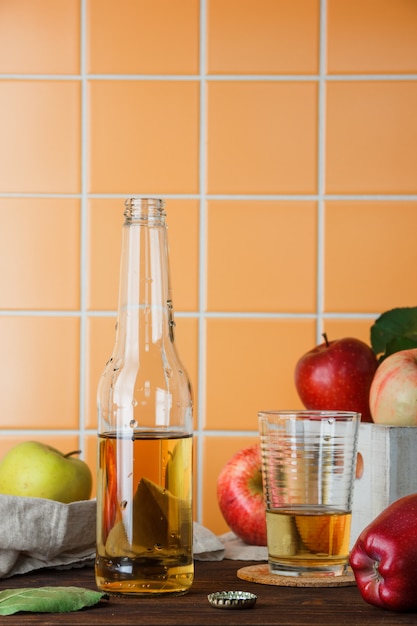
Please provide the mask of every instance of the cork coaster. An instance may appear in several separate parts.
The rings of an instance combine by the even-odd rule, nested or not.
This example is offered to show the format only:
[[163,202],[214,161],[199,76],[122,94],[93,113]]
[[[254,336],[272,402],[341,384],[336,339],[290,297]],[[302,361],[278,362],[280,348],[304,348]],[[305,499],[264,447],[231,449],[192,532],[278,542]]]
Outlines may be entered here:
[[238,578],[251,582],[269,585],[293,587],[332,587],[355,586],[356,584],[353,573],[349,570],[346,574],[338,576],[282,576],[278,574],[271,574],[268,564],[261,564],[242,568],[237,571]]

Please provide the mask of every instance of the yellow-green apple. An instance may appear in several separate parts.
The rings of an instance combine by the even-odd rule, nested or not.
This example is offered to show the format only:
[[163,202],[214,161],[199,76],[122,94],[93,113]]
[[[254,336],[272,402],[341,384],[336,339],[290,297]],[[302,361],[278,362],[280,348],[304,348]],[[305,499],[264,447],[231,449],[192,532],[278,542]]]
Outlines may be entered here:
[[417,426],[417,348],[395,352],[385,358],[379,366],[371,385],[370,392],[370,407],[373,421],[378,424],[401,426]]
[[80,451],[64,454],[51,446],[35,441],[26,441],[16,445],[7,452],[0,462],[0,494],[50,499],[64,503],[90,499],[92,484],[92,475],[88,466],[84,461],[73,457]]
[[256,444],[239,451],[227,462],[218,476],[217,485],[217,496],[219,507],[226,522],[234,533],[247,544],[265,546],[267,545],[266,534],[266,518],[263,492],[260,445]]
[[327,336],[323,334],[325,341],[302,356],[295,365],[295,385],[300,398],[306,409],[315,410],[343,410],[361,413],[363,423],[372,421],[369,404],[369,394],[371,384],[378,366],[377,358],[371,347],[359,339],[349,337],[328,341]]

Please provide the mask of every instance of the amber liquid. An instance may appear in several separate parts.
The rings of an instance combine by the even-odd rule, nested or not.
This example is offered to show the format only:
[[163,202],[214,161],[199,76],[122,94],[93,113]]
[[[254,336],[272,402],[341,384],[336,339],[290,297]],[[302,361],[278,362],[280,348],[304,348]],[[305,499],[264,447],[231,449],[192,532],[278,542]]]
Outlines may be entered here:
[[192,549],[192,436],[172,435],[168,437],[143,434],[129,438],[120,438],[111,433],[100,435],[99,450],[99,466],[97,492],[97,538],[96,581],[98,588],[108,593],[147,595],[164,594],[179,595],[187,592],[192,585],[194,573]]
[[349,549],[351,513],[335,510],[324,506],[306,507],[295,507],[290,510],[280,509],[270,510],[266,512],[268,544],[268,550],[270,569],[283,575],[310,575],[314,574],[335,575],[343,574],[347,566]]

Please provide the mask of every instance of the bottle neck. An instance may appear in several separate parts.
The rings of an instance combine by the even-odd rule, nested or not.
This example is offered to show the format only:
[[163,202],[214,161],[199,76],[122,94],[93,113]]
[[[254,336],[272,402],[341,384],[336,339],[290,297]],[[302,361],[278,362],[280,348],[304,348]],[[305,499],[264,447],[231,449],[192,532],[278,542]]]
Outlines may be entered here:
[[165,220],[166,214],[164,208],[165,204],[162,199],[154,198],[141,198],[133,197],[126,200],[124,213],[125,219],[125,225],[137,223],[165,226]]
[[170,299],[169,274],[169,265],[164,205],[163,201],[156,199],[145,199],[131,198],[125,202],[125,221],[123,226],[122,251],[120,274],[119,305],[119,314],[127,308],[148,307],[165,307]]
[[192,432],[192,401],[188,377],[177,354],[173,338],[173,311],[170,292],[168,244],[163,202],[159,200],[130,199],[126,202],[125,219],[123,227],[119,295],[119,306],[115,347],[103,373],[99,387],[100,428],[104,431],[119,429],[129,432],[171,429],[181,432]]
[[123,227],[118,316],[118,340],[124,345],[134,345],[139,339],[145,350],[149,350],[165,336],[172,331],[172,308],[169,275],[169,264],[165,215],[162,201],[157,199],[143,199],[131,198],[126,202],[125,219]]

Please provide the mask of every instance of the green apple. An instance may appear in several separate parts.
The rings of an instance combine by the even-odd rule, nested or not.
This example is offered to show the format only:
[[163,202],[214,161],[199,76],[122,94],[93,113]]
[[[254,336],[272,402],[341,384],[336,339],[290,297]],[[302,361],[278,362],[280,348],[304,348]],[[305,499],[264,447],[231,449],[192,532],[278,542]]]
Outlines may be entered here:
[[0,462],[0,494],[44,498],[66,503],[89,499],[91,495],[92,483],[92,475],[87,463],[77,458],[72,457],[80,451],[64,454],[52,447],[36,441],[27,441],[18,444],[9,450]]

